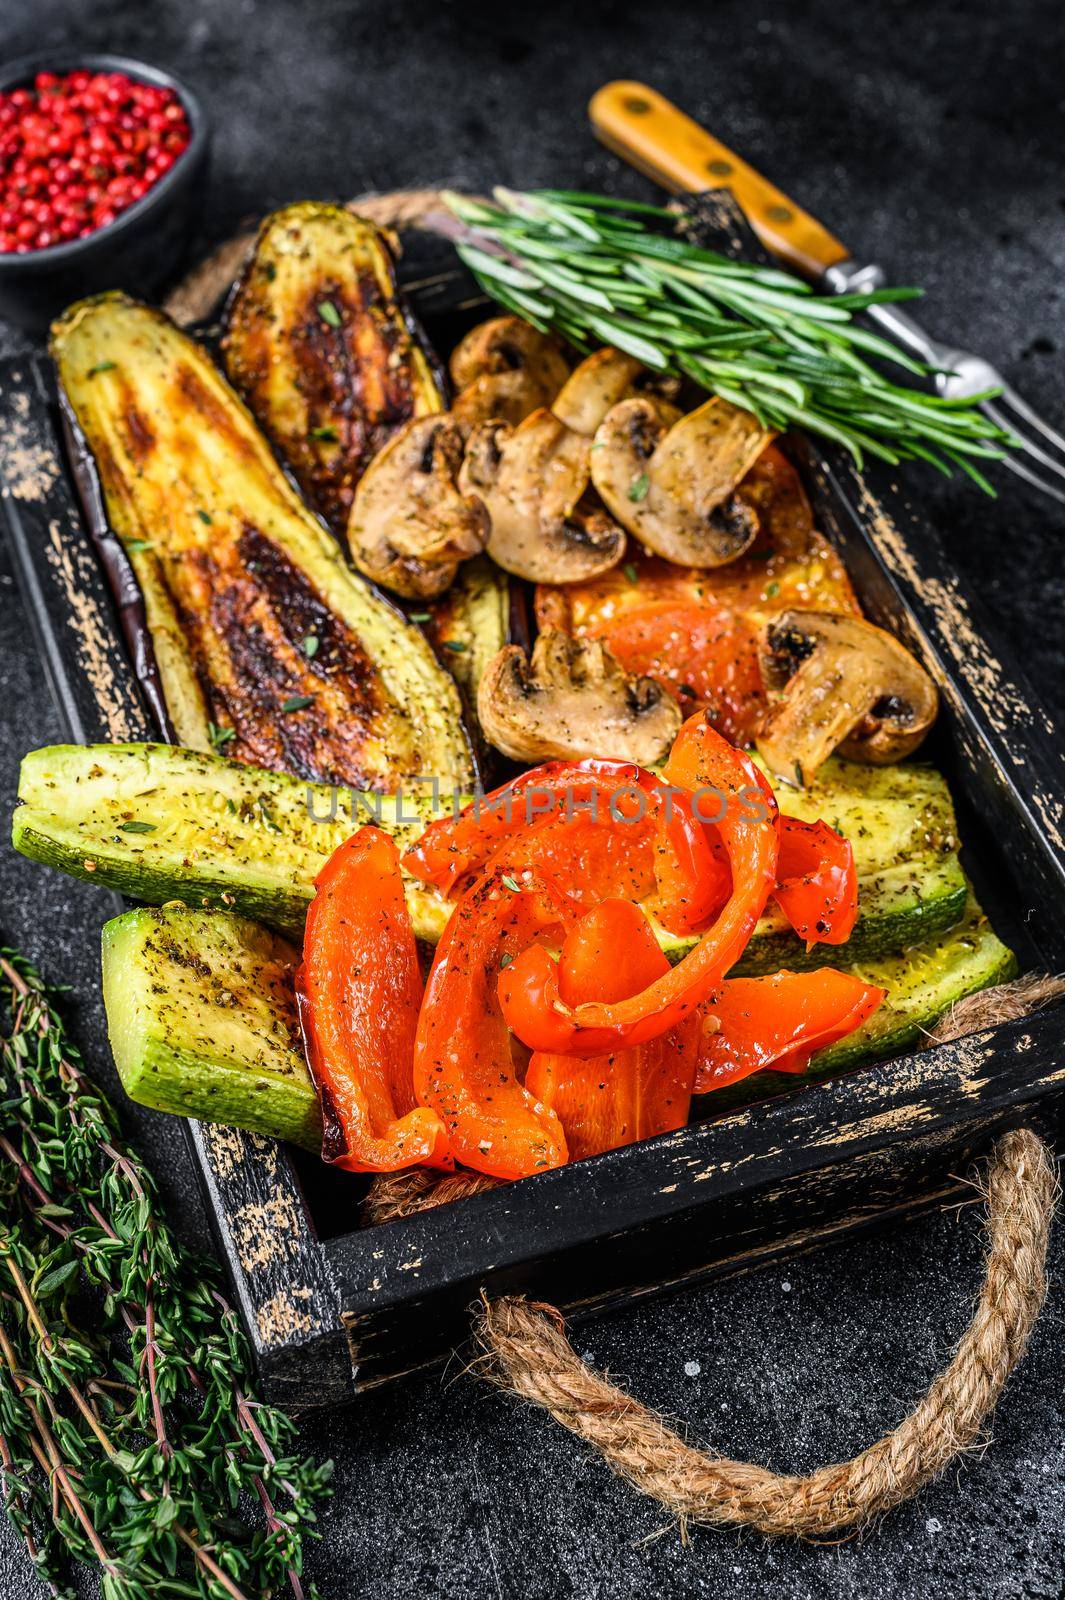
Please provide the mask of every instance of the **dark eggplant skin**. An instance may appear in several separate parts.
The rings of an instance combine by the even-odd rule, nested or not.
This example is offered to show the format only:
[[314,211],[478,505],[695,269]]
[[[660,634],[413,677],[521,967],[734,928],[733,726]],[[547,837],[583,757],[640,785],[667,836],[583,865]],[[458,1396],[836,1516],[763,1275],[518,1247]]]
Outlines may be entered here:
[[302,201],[273,213],[262,223],[254,251],[227,302],[221,345],[226,372],[312,507],[339,536],[345,531],[356,485],[371,460],[410,418],[445,410],[447,393],[443,372],[398,287],[393,247],[384,231],[340,205]]
[[107,295],[73,306],[53,328],[52,353],[75,426],[71,430],[71,454],[142,685],[164,734],[196,750],[222,744],[233,758],[309,778],[386,791],[419,774],[468,787],[475,770],[455,685],[437,663],[421,633],[346,564],[337,543],[300,501],[245,408],[202,349],[163,316],[120,295]]
[[149,712],[166,743],[178,742],[170,716],[146,614],[144,597],[128,554],[109,524],[101,485],[92,451],[69,400],[60,387],[59,402],[61,429],[69,468],[83,512],[85,524],[110,587],[135,678]]

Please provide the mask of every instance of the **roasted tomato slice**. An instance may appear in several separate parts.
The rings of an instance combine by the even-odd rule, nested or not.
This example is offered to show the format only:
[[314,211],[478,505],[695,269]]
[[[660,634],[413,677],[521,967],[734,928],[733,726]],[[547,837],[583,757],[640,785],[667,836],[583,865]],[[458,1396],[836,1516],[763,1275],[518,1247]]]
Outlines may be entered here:
[[685,710],[708,709],[718,730],[735,743],[749,743],[767,703],[759,663],[757,637],[754,626],[709,595],[703,601],[661,600],[627,611],[592,629],[631,675],[651,676],[671,690]]

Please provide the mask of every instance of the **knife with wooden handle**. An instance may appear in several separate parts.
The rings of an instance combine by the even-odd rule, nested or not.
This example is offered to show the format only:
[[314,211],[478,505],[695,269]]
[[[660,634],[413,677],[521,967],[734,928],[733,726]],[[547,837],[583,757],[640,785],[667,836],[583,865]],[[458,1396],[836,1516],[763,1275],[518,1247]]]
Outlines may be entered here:
[[827,270],[849,258],[847,247],[748,164],[652,88],[636,81],[618,80],[603,86],[589,102],[589,114],[595,133],[602,142],[648,176],[674,192],[694,192],[723,187],[731,191],[768,251],[808,278],[819,282]]

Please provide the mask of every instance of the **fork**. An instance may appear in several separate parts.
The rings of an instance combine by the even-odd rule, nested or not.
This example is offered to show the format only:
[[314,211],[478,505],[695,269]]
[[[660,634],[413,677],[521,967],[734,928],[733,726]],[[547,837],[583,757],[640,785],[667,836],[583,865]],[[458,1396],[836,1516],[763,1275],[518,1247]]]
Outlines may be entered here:
[[[839,240],[775,186],[656,91],[637,81],[615,81],[598,90],[588,106],[595,135],[618,155],[673,192],[699,193],[709,188],[728,188],[739,202],[766,249],[828,294],[864,293],[883,286],[887,280],[879,265],[858,263]],[[1029,485],[1065,505],[1065,437],[1041,418],[984,357],[934,340],[897,304],[870,305],[866,313],[889,337],[929,368],[936,393],[951,400],[971,399],[995,389],[996,395],[976,401],[988,419],[1011,434],[1015,451],[1002,457],[1002,464]]]

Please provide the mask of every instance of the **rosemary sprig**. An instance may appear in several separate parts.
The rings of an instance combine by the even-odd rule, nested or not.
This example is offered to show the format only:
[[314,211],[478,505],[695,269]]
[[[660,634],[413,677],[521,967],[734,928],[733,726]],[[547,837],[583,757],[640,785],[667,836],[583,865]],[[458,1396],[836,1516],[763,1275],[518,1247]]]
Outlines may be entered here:
[[327,1491],[332,1464],[322,1466],[290,1454],[294,1428],[283,1414],[255,1400],[248,1387],[246,1348],[236,1315],[216,1286],[212,1269],[185,1250],[166,1225],[150,1173],[120,1139],[113,1109],[85,1072],[35,971],[18,956],[0,956],[0,1009],[8,1019],[0,1045],[4,1100],[0,1109],[0,1475],[6,1507],[41,1578],[55,1595],[73,1595],[66,1575],[70,1558],[96,1566],[104,1600],[162,1600],[166,1597],[259,1600],[288,1588],[296,1600],[311,1596],[301,1583],[303,1537],[314,1530],[316,1504]]
[[546,190],[527,193],[496,189],[494,204],[450,193],[444,197],[457,220],[457,250],[488,294],[542,330],[554,329],[581,350],[612,343],[656,370],[674,372],[757,414],[763,423],[780,431],[795,425],[845,446],[860,464],[865,453],[892,462],[921,458],[946,474],[960,466],[989,494],[995,493],[975,461],[1001,458],[1013,437],[986,419],[974,400],[949,400],[887,377],[869,358],[890,364],[919,379],[930,371],[855,319],[872,304],[912,298],[921,291],[899,287],[840,297],[822,296],[784,270],[726,258],[667,231],[677,220],[667,209],[567,191]]

